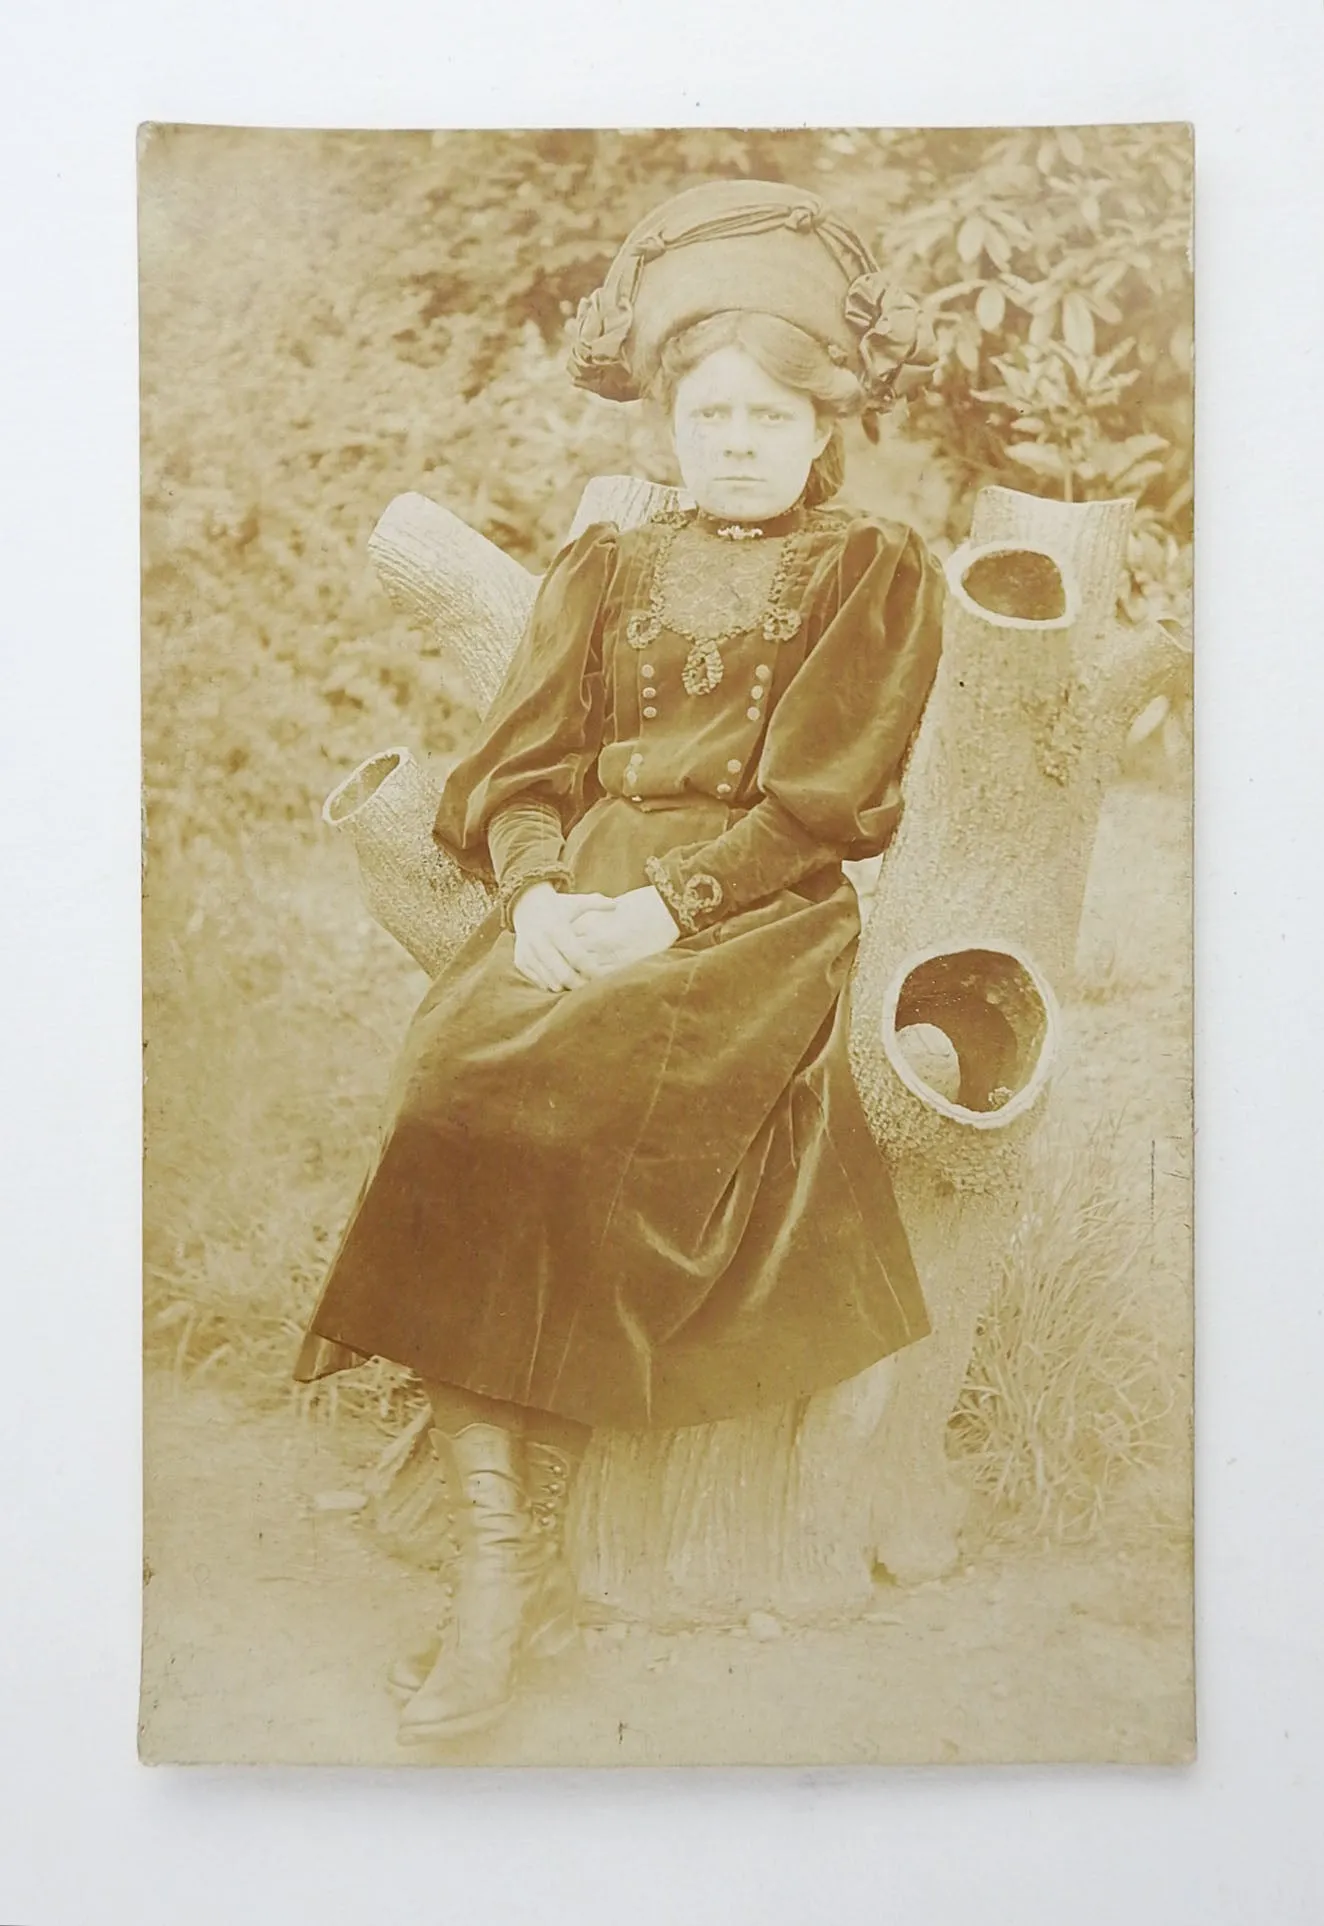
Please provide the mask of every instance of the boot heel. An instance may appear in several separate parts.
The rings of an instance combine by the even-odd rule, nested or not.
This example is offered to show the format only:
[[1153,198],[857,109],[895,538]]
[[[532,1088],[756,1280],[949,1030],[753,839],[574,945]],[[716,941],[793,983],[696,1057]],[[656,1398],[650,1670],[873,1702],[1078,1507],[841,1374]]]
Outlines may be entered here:
[[[553,1660],[581,1642],[577,1616],[577,1595],[571,1574],[562,1566],[560,1577],[548,1579],[543,1597],[534,1608],[527,1636],[526,1650],[529,1657],[538,1663]],[[445,1634],[439,1633],[426,1643],[396,1658],[386,1676],[386,1686],[390,1695],[402,1705],[421,1689],[439,1658],[445,1642]]]

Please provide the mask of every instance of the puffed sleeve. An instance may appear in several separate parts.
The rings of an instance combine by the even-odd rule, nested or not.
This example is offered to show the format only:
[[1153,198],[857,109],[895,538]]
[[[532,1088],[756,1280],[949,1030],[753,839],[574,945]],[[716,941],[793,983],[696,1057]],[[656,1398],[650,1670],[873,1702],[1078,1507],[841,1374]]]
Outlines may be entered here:
[[901,772],[934,679],[940,654],[944,580],[941,569],[912,529],[863,517],[849,525],[837,559],[831,614],[770,719],[759,774],[762,799],[724,832],[707,843],[683,846],[650,861],[646,871],[683,930],[695,931],[772,895],[831,862],[877,855],[887,846],[901,816]]
[[559,881],[563,834],[585,810],[585,797],[600,749],[603,696],[601,629],[604,599],[616,565],[617,531],[611,524],[594,524],[559,552],[543,577],[523,634],[475,747],[450,771],[435,819],[433,837],[469,871],[495,878],[507,899],[514,885],[544,876]]

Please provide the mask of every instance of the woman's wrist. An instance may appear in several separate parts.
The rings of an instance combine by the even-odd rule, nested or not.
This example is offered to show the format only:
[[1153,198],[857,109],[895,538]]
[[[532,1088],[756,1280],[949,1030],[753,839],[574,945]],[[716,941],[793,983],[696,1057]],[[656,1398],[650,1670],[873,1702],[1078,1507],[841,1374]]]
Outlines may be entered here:
[[569,870],[561,863],[531,873],[515,874],[503,879],[498,889],[497,899],[504,927],[514,930],[514,911],[533,891],[550,890],[555,892],[568,886],[571,879]]

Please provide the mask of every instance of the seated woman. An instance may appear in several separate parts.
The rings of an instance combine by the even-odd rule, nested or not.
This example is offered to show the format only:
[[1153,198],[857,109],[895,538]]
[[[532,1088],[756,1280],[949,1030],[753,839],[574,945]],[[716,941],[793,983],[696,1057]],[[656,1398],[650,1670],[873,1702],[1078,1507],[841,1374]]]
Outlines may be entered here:
[[590,1427],[686,1427],[786,1402],[850,1377],[927,1333],[925,1309],[885,1164],[868,1130],[848,1064],[847,986],[861,926],[843,862],[881,853],[900,819],[901,775],[939,660],[942,574],[910,528],[825,508],[843,478],[842,419],[877,409],[929,371],[914,304],[891,303],[867,249],[811,196],[776,184],[722,181],[679,195],[636,228],[578,320],[574,377],[616,400],[651,395],[671,421],[680,476],[695,506],[630,531],[592,525],[555,557],[480,740],[447,781],[434,833],[463,865],[497,882],[498,907],[431,987],[412,1023],[394,1079],[390,1123],[311,1320],[297,1374],[308,1379],[375,1353],[409,1366],[424,1380],[462,1507],[451,1635],[394,1668],[406,1742],[469,1732],[501,1715],[526,1652],[553,1650],[573,1633],[574,1592],[556,1545],[570,1480]]

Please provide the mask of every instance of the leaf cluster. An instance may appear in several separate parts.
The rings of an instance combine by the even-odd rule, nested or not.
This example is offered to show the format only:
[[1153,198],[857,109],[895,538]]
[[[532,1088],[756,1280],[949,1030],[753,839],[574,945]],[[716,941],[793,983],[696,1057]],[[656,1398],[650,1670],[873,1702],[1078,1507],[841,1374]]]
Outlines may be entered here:
[[876,237],[891,267],[925,296],[943,355],[936,383],[915,406],[915,428],[931,436],[962,472],[966,493],[989,480],[1078,500],[1132,495],[1145,509],[1132,550],[1131,613],[1181,614],[1188,601],[1191,503],[1193,313],[1191,268],[1191,153],[1188,129],[1161,124],[983,133],[960,138],[930,133],[896,136],[892,152],[910,175],[909,203]]

